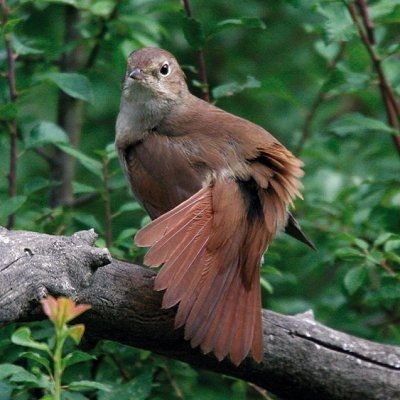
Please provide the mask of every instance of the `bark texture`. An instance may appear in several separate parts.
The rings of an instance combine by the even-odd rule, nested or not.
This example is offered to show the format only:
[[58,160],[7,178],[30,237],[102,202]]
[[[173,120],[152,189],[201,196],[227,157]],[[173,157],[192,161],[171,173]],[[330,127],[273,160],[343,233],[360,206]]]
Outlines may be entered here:
[[219,362],[211,355],[203,355],[198,349],[191,349],[187,342],[183,340],[182,330],[173,330],[174,310],[160,310],[162,294],[152,290],[155,273],[143,267],[112,259],[107,250],[93,247],[96,236],[93,230],[79,232],[69,237],[48,235],[23,231],[10,231],[0,226],[0,323],[35,320],[43,318],[39,300],[48,293],[69,296],[78,301],[91,304],[93,308],[82,319],[87,327],[86,338],[92,341],[107,339],[142,348],[207,369],[244,379],[268,390],[284,399],[337,400],[400,399],[400,347],[384,345],[357,338],[331,329],[315,321],[311,312],[294,316],[287,316],[263,310],[264,361],[260,365],[248,358],[238,367],[234,367],[229,361]]

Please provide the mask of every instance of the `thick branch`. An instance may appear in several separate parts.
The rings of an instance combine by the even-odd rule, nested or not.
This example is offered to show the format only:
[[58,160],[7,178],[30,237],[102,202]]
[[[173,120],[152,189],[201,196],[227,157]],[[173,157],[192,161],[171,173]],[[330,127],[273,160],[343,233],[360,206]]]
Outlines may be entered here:
[[109,339],[142,348],[204,368],[244,379],[287,399],[347,400],[392,399],[400,398],[400,348],[371,342],[332,330],[316,322],[311,313],[294,316],[284,316],[267,310],[263,310],[264,361],[260,365],[247,358],[240,367],[235,367],[227,360],[219,362],[211,355],[204,355],[197,349],[192,349],[182,337],[182,330],[173,330],[174,310],[160,310],[161,293],[151,290],[155,274],[146,268],[111,259],[107,250],[92,247],[97,235],[92,231],[79,232],[70,237],[55,236],[21,231],[9,231],[0,227],[0,323],[34,320],[42,318],[39,300],[48,293],[70,296],[81,302],[90,303],[93,308],[83,319],[87,327],[86,338],[94,342],[101,339]]

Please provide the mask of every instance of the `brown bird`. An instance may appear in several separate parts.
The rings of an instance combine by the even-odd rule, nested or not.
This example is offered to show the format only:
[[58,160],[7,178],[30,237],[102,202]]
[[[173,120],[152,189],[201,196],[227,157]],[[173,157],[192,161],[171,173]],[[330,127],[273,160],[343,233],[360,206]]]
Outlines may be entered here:
[[155,290],[165,290],[162,305],[165,309],[178,305],[175,321],[175,328],[184,326],[185,339],[190,341],[192,347],[200,346],[204,353],[213,352],[220,361],[228,355],[236,366],[251,352],[254,359],[259,363],[263,357],[259,268],[263,254],[271,241],[280,229],[313,247],[287,209],[296,197],[301,197],[299,178],[303,175],[301,162],[266,130],[246,120],[226,112],[194,96],[189,92],[183,72],[175,58],[167,51],[154,48],[145,48],[133,52],[129,57],[123,87],[120,109],[116,125],[116,145],[121,162],[134,194],[154,220],[137,234],[135,240],[138,246],[151,247],[144,260],[145,264],[152,267],[164,264],[155,281]]

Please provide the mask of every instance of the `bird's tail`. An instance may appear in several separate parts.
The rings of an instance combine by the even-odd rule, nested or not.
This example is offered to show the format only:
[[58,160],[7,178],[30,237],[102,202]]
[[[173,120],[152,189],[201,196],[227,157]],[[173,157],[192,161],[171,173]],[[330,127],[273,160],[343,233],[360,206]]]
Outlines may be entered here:
[[146,265],[154,267],[164,264],[155,281],[155,290],[165,290],[162,306],[168,308],[179,304],[175,320],[176,328],[184,326],[185,339],[190,341],[192,347],[200,346],[204,353],[213,352],[220,361],[229,355],[232,362],[237,365],[251,352],[254,359],[259,363],[263,357],[259,271],[260,260],[267,244],[261,227],[254,223],[249,224],[244,198],[237,183],[233,180],[211,183],[174,209],[158,218],[140,231],[136,236],[135,241],[137,245],[151,247],[144,260]]

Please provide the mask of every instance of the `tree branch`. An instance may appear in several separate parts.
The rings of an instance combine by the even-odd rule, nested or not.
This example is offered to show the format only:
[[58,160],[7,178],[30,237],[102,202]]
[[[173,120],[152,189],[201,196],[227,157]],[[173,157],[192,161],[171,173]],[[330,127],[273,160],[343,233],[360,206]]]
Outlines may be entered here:
[[[14,198],[17,194],[17,163],[18,159],[17,148],[18,131],[16,118],[15,117],[9,122],[10,138],[10,157],[9,161],[8,186],[8,195],[10,199]],[[18,96],[16,86],[16,80],[15,63],[16,55],[13,50],[12,39],[9,32],[4,31],[4,36],[7,58],[7,78],[11,104],[15,103]],[[10,10],[5,0],[0,0],[1,9],[3,15],[2,22],[3,28],[8,21],[10,14]],[[13,228],[15,221],[15,213],[12,213],[8,218],[7,226],[9,229]]]
[[258,365],[249,357],[237,368],[227,360],[219,362],[211,355],[203,355],[198,349],[194,349],[183,339],[182,330],[173,330],[174,309],[164,310],[160,309],[162,293],[153,291],[154,272],[143,267],[112,259],[107,250],[92,247],[97,235],[92,230],[79,232],[70,237],[57,236],[21,231],[11,231],[0,227],[0,323],[43,319],[39,300],[48,293],[73,297],[77,301],[91,304],[93,309],[81,317],[87,328],[85,337],[92,342],[107,339],[142,348],[210,370],[244,379],[285,399],[306,400],[346,400],[393,399],[400,398],[400,348],[366,341],[328,328],[316,322],[310,312],[295,316],[284,316],[267,310],[263,310],[264,362]]
[[[207,75],[204,54],[204,49],[200,49],[196,51],[196,59],[199,79],[202,85],[202,96],[203,100],[210,102],[210,93]],[[190,0],[183,0],[183,4],[187,17],[192,18],[192,11],[191,7]]]
[[[359,19],[355,4],[350,2],[348,5],[348,9],[359,33],[360,37],[364,44],[369,54],[378,77],[379,81],[381,94],[386,110],[387,118],[390,126],[400,133],[399,117],[400,119],[400,108],[396,100],[392,87],[387,79],[383,69],[381,59],[374,47],[374,26],[371,22],[368,16],[368,9],[365,1],[359,0],[357,2],[358,6],[361,11],[362,23]],[[400,156],[400,134],[393,135],[393,142]]]
[[[75,174],[76,162],[75,158],[56,148],[54,158],[61,161],[52,168],[53,180],[62,183],[52,189],[50,204],[53,207],[70,203],[74,201],[72,182]],[[63,128],[68,135],[71,145],[76,148],[79,146],[83,121],[83,117],[84,105],[82,100],[73,98],[61,91],[59,95],[57,123]],[[80,11],[72,6],[65,6],[65,37],[64,41],[66,44],[80,40],[80,35],[77,26],[80,19]],[[60,72],[74,72],[80,69],[85,56],[83,47],[80,44],[71,51],[64,54],[60,62]]]

